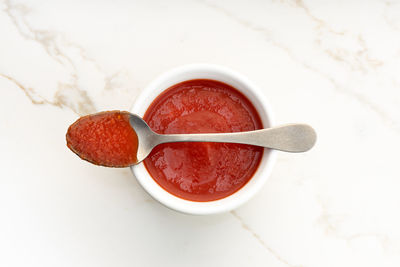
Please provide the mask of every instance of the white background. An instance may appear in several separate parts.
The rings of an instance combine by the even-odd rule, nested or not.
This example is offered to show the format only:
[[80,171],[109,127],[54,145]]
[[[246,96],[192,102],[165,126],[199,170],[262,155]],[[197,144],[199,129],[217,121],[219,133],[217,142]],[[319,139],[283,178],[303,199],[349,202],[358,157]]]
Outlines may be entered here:
[[[177,1],[105,1],[2,1],[0,8],[0,266],[267,266],[341,267],[346,266],[400,266],[400,156],[400,1],[394,1]],[[67,127],[81,115],[102,110],[129,109],[142,88],[163,72],[180,65],[198,62],[220,64],[240,72],[262,87],[274,110],[277,123],[302,122],[314,125],[320,139],[315,148],[306,154],[280,154],[270,178],[259,194],[241,208],[227,214],[199,217],[180,214],[165,208],[153,200],[142,190],[129,170],[100,168],[82,161],[67,149],[64,138]]]

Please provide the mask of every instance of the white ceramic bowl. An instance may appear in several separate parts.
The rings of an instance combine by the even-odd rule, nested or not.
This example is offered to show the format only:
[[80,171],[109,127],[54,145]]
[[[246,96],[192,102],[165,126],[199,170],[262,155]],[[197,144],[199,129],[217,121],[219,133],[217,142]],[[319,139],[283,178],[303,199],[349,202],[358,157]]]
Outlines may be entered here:
[[[210,79],[220,81],[230,85],[242,92],[253,104],[260,115],[264,128],[273,126],[273,121],[270,108],[261,90],[244,76],[226,68],[214,65],[204,64],[193,64],[176,68],[163,74],[156,79],[145,88],[135,102],[131,111],[133,113],[143,117],[147,109],[154,99],[163,91],[173,85],[187,80],[198,79]],[[246,185],[233,194],[225,198],[218,200],[206,202],[197,202],[185,200],[177,197],[171,194],[158,185],[149,174],[143,164],[130,167],[133,173],[141,185],[151,196],[164,205],[170,208],[184,213],[200,215],[212,214],[230,211],[236,208],[250,199],[263,186],[270,174],[273,165],[275,161],[276,151],[265,149],[261,162],[254,175]]]

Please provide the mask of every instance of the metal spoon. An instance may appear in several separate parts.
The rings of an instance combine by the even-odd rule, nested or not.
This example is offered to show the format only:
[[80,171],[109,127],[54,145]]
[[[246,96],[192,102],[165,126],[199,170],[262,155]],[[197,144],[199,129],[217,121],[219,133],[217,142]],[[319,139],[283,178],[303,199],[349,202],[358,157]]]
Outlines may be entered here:
[[271,128],[244,132],[226,133],[198,134],[158,134],[152,131],[145,121],[140,117],[130,113],[130,124],[138,136],[137,163],[143,161],[150,153],[154,147],[162,143],[181,142],[212,142],[235,143],[254,145],[288,152],[303,152],[307,151],[313,147],[316,141],[316,133],[313,128],[305,124],[288,124]]

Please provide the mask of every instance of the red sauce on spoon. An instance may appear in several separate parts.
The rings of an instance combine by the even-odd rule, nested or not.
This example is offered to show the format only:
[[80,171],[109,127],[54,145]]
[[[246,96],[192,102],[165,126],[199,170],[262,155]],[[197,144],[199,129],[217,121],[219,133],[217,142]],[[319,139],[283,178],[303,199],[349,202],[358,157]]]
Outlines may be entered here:
[[81,158],[95,164],[110,167],[126,167],[137,163],[137,158],[138,138],[135,132],[130,125],[129,120],[129,113],[121,111],[106,111],[82,117],[69,127],[66,137],[68,147]]

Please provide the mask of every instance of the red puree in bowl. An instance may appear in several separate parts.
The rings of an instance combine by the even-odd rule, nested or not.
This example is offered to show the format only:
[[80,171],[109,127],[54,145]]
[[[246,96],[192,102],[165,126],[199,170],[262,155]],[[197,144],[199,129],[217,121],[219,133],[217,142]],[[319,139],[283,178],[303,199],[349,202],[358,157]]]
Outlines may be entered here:
[[[167,191],[180,198],[195,201],[211,201],[226,197],[236,192],[248,182],[255,172],[262,158],[263,148],[248,145],[221,143],[171,143],[157,146],[144,162],[146,168],[155,181]],[[262,128],[261,120],[255,108],[245,96],[233,87],[217,81],[211,80],[198,79],[183,82],[175,85],[162,92],[153,102],[144,115],[144,119],[155,132],[162,134],[200,133],[235,132],[254,130]]]

